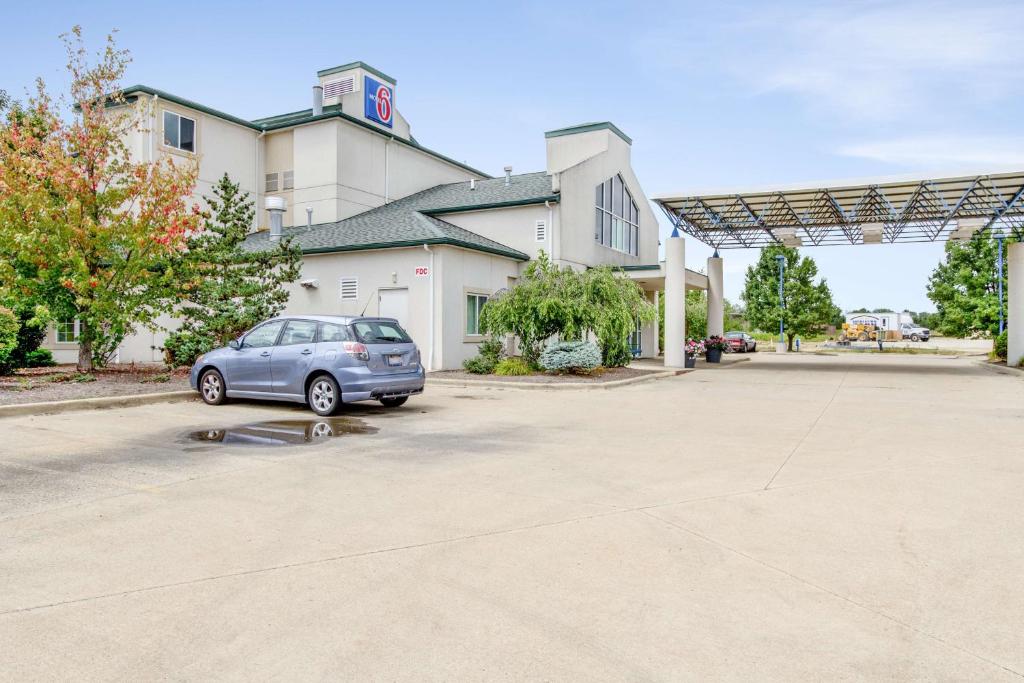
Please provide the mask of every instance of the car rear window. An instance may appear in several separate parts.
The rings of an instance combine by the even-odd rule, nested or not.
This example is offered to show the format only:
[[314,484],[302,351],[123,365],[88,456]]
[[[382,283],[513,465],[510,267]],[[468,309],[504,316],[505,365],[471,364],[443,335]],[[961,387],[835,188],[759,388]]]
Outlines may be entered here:
[[412,341],[403,329],[396,322],[386,321],[357,321],[352,326],[358,340],[364,344],[385,343],[408,343]]

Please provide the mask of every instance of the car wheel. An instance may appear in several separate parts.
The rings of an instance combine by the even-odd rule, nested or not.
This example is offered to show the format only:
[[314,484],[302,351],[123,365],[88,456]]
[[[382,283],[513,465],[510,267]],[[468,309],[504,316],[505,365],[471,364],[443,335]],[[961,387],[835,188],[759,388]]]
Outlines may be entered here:
[[341,406],[341,391],[335,379],[328,375],[319,375],[311,383],[307,395],[307,400],[310,408],[319,416],[329,416],[335,414]]
[[756,342],[752,345],[751,352],[756,352],[757,348],[756,346]]
[[224,403],[226,399],[226,389],[223,377],[219,371],[214,369],[210,369],[203,373],[199,381],[199,387],[201,396],[204,402],[209,405],[220,405]]
[[919,335],[915,334],[912,334],[911,337],[911,341],[916,342],[920,341],[920,339]]
[[382,398],[381,397],[380,401],[383,406],[389,408],[395,408],[400,406],[406,403],[409,397],[406,396],[402,396],[398,397]]

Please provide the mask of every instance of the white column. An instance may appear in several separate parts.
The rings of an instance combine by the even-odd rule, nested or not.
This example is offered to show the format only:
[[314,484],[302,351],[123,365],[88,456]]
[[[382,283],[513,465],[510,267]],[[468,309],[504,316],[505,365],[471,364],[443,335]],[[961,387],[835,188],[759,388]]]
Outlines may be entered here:
[[1007,364],[1013,366],[1018,365],[1024,357],[1024,243],[1019,242],[1007,244],[1007,317],[1008,345]]
[[707,259],[707,277],[708,281],[707,300],[707,328],[708,336],[724,336],[724,294],[723,263],[720,257],[714,256]]
[[659,340],[660,335],[659,330],[659,317],[657,313],[660,307],[659,303],[660,295],[660,291],[655,289],[653,301],[656,313],[653,324],[653,341],[652,343],[653,353],[652,357],[657,358],[660,353]]
[[683,237],[671,236],[665,241],[665,332],[664,366],[668,367],[681,368],[685,367],[685,348],[686,334],[685,311],[685,289],[686,283],[685,260],[685,243]]

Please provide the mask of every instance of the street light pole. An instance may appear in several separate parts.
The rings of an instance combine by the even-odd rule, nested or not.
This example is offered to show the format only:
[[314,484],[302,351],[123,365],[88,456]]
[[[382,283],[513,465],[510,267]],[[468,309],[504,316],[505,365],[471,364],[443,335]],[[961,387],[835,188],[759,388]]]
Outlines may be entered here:
[[780,306],[780,321],[779,325],[780,333],[780,350],[785,349],[784,324],[783,315],[785,307],[784,300],[784,278],[785,256],[779,253],[776,258],[779,268],[779,276],[778,291]]
[[1001,231],[997,237],[997,282],[998,296],[999,318],[998,330],[1000,335],[1004,330],[1003,295],[1003,241],[1004,237]]

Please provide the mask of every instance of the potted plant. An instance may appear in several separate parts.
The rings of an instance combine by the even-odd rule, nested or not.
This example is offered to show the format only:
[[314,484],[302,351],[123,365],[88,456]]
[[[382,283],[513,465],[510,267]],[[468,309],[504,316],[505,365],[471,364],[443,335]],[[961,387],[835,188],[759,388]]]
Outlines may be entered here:
[[685,350],[685,368],[694,368],[696,363],[696,354],[705,352],[704,342],[700,340],[687,339]]
[[723,352],[728,350],[728,345],[724,337],[718,336],[712,336],[704,341],[705,354],[707,362],[712,363],[719,363]]

